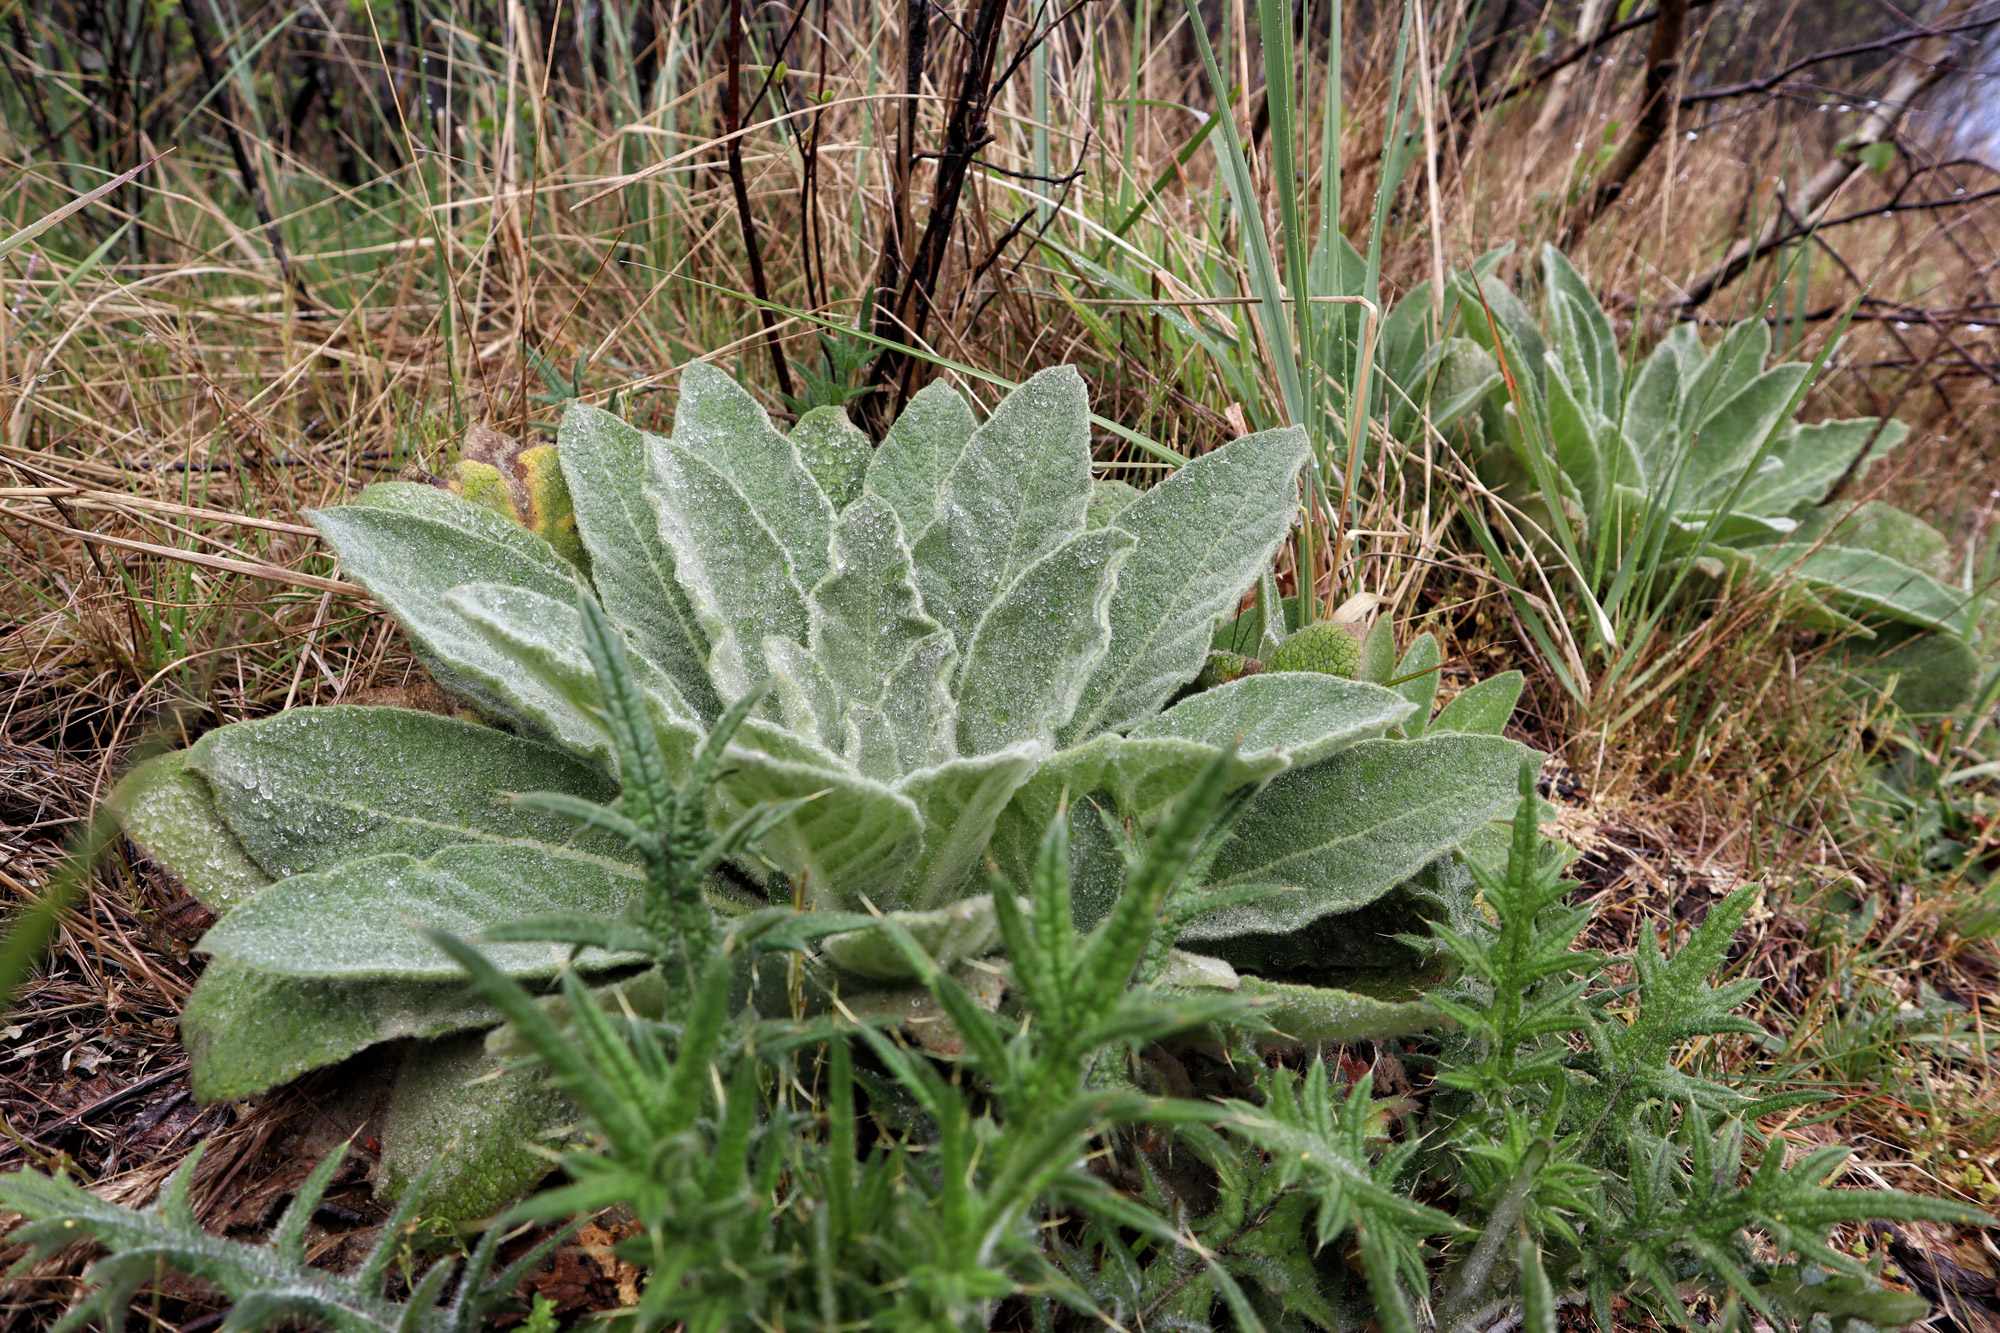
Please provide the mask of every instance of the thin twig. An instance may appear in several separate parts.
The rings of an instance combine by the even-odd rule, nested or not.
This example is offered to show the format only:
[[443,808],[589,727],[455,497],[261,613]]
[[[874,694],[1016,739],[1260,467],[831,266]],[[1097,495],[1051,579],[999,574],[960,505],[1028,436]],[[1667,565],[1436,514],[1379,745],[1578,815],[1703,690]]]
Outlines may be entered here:
[[[743,24],[742,0],[731,0],[725,102],[726,127],[729,133],[726,149],[727,166],[754,293],[762,303],[770,300],[755,220],[752,213],[742,158],[741,118],[739,111]],[[779,391],[788,399],[795,397],[795,390],[776,325],[776,318],[767,305],[759,305],[759,314]]]

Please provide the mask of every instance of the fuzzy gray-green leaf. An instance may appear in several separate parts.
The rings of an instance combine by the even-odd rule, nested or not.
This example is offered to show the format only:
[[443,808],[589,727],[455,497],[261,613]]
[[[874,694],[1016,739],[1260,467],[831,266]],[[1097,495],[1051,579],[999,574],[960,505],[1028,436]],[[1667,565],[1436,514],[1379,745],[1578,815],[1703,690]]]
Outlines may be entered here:
[[1908,434],[1908,426],[1901,421],[1858,418],[1795,426],[1772,450],[1778,466],[1761,468],[1747,483],[1735,502],[1737,510],[1761,514],[1782,515],[1802,504],[1819,504],[1833,483],[1860,459],[1859,477],[1870,462],[1894,450]]
[[751,747],[763,737],[746,725],[741,743],[730,745],[717,791],[726,798],[725,814],[732,819],[761,802],[814,798],[762,839],[760,851],[789,875],[807,875],[807,892],[817,907],[856,908],[865,894],[883,908],[902,905],[891,897],[922,850],[922,820],[912,800],[836,761],[812,763]]
[[1575,386],[1599,416],[1614,419],[1623,390],[1623,373],[1615,334],[1595,294],[1560,251],[1545,244],[1543,251],[1544,278],[1550,300],[1552,325],[1568,324],[1570,336],[1558,340],[1573,369],[1582,371],[1583,382]]
[[538,1069],[503,1070],[487,1053],[484,1035],[472,1032],[411,1044],[403,1059],[380,1130],[382,1192],[398,1200],[428,1171],[423,1199],[424,1214],[463,1223],[489,1217],[528,1192],[552,1167],[541,1151],[550,1130],[575,1121],[578,1109]]
[[343,571],[362,585],[392,613],[441,683],[495,715],[514,719],[566,743],[589,747],[595,729],[574,707],[523,674],[443,600],[450,588],[485,581],[523,587],[557,599],[574,598],[576,572],[543,541],[517,524],[436,488],[405,483],[385,483],[365,489],[356,504],[309,512],[308,517],[340,555]]
[[842,697],[825,669],[825,661],[794,640],[779,636],[767,636],[763,642],[764,657],[773,681],[767,706],[786,729],[810,738],[829,749],[839,751],[844,744]]
[[1320,763],[1282,773],[1260,792],[1214,863],[1211,880],[1218,888],[1267,883],[1297,890],[1199,917],[1185,934],[1190,939],[1291,931],[1318,917],[1367,905],[1516,803],[1520,762],[1529,751],[1513,741],[1485,736],[1442,734],[1415,741],[1363,741]]
[[[1102,792],[1117,816],[1132,819],[1141,829],[1149,827],[1222,751],[1222,746],[1172,735],[1136,737],[1107,733],[1049,757],[1017,793],[996,826],[993,851],[1003,873],[1017,884],[1029,884],[1042,837],[1066,796],[1072,808],[1083,809],[1083,799]],[[1288,767],[1291,761],[1280,751],[1266,750],[1254,754],[1239,752],[1233,761],[1227,784],[1233,788],[1263,783]]]
[[743,495],[762,524],[776,537],[801,588],[810,588],[827,572],[828,542],[835,511],[793,442],[775,430],[762,406],[726,374],[700,361],[683,368],[672,441],[728,478]]
[[899,516],[906,534],[919,535],[936,518],[944,483],[979,425],[964,397],[946,381],[935,380],[915,394],[892,425],[870,461],[864,483],[866,490],[886,500]]
[[1414,705],[1413,717],[1405,725],[1406,734],[1420,737],[1427,728],[1438,690],[1441,671],[1441,653],[1435,636],[1427,632],[1414,639],[1395,667],[1392,687]]
[[384,1041],[437,1035],[492,1024],[499,1015],[469,980],[390,982],[375,980],[305,978],[268,973],[221,958],[211,959],[181,1014],[181,1037],[191,1056],[190,1087],[203,1104],[249,1097]]
[[647,442],[643,433],[610,413],[578,404],[565,410],[558,434],[558,460],[573,500],[579,535],[589,553],[593,586],[606,613],[625,628],[637,653],[664,670],[703,719],[712,719],[720,709],[707,673],[708,642],[674,570],[673,558],[662,541],[658,517],[646,498]]
[[189,893],[209,909],[221,913],[250,898],[273,881],[251,858],[218,812],[206,782],[188,765],[188,752],[182,749],[153,757],[129,772],[109,799],[124,831],[152,857],[173,872]]
[[1254,1014],[1270,1024],[1280,1036],[1301,1043],[1315,1045],[1377,1040],[1414,1034],[1436,1025],[1440,1014],[1423,1000],[1394,1001],[1334,988],[1274,982],[1245,976],[1238,987],[1238,995],[1252,1001]]
[[[476,936],[482,929],[526,916],[560,913],[616,915],[640,881],[638,869],[535,845],[450,846],[423,860],[399,853],[343,861],[323,871],[290,876],[232,912],[202,937],[202,951],[269,974],[303,977],[442,981],[462,974],[458,966],[419,931],[424,926],[460,936]],[[497,966],[516,975],[550,976],[561,964],[565,949],[542,943],[488,943],[482,949]]]
[[1304,430],[1288,428],[1245,437],[1183,465],[1119,516],[1118,526],[1139,542],[1123,573],[1111,613],[1112,638],[1063,736],[1068,743],[1137,723],[1157,712],[1173,692],[1200,672],[1216,625],[1258,578],[1289,531],[1297,506],[1296,476],[1310,454]]
[[1432,734],[1454,732],[1499,736],[1503,733],[1524,686],[1525,678],[1519,670],[1497,674],[1479,682],[1457,695],[1439,711],[1429,730]]
[[1115,525],[1122,514],[1141,497],[1142,492],[1127,482],[1113,479],[1099,479],[1092,482],[1090,501],[1086,511],[1086,528],[1095,529]]
[[863,775],[882,782],[893,782],[904,772],[895,729],[888,716],[882,709],[866,704],[850,704],[846,710],[839,752]]
[[861,492],[874,447],[867,434],[851,422],[842,408],[833,405],[810,409],[800,417],[789,436],[801,459],[837,513],[845,509]]
[[1080,534],[1026,568],[988,609],[971,638],[956,691],[960,751],[979,755],[1030,739],[1049,741],[1068,720],[1111,636],[1108,612],[1121,570],[1135,546],[1135,538],[1120,528],[1106,528]]
[[1937,629],[1962,637],[1969,632],[1973,595],[1948,586],[1927,574],[1879,552],[1832,545],[1814,547],[1805,543],[1789,542],[1747,553],[1756,568],[1768,576],[1780,576],[1800,582],[1841,611],[1856,616],[1880,617],[1928,629]]
[[[1678,437],[1678,416],[1682,378],[1683,339],[1671,337],[1664,339],[1635,371],[1618,424],[1644,461],[1656,474],[1666,460],[1663,456]],[[1690,324],[1677,327],[1691,329]]]
[[[981,895],[929,910],[896,911],[887,915],[907,930],[921,949],[940,967],[949,968],[952,964],[987,953],[996,945],[1000,931],[991,897]],[[876,926],[824,937],[820,946],[828,958],[842,970],[873,980],[902,980],[913,976],[912,965],[888,934]]]
[[1779,366],[1754,378],[1726,401],[1715,406],[1691,431],[1685,479],[1681,485],[1682,508],[1691,508],[1704,501],[1717,500],[1730,489],[1781,420],[1794,406],[1794,395],[1810,371],[1810,366],[1795,363]]
[[[584,647],[585,639],[582,617],[574,601],[561,601],[524,589],[492,584],[476,584],[454,590],[446,595],[447,603],[525,670],[595,721],[595,713],[604,707],[603,692]],[[634,654],[628,660],[662,740],[671,738],[667,756],[676,773],[700,743],[701,729],[693,710],[670,676],[649,658]],[[604,743],[587,752],[614,763],[609,734],[599,727]]]
[[709,668],[722,696],[730,700],[742,697],[765,672],[762,645],[766,635],[782,635],[804,643],[807,633],[805,594],[781,540],[761,519],[744,493],[722,472],[673,441],[654,438],[647,491],[658,514],[661,534],[712,647]]
[[1698,336],[1689,325],[1684,345],[1688,351],[1683,361],[1684,385],[1679,416],[1684,431],[1721,407],[1761,373],[1770,350],[1770,330],[1761,318],[1744,320],[1733,326],[1713,349],[1703,352]]
[[1081,378],[1071,366],[1041,371],[1010,393],[967,443],[944,483],[937,516],[913,542],[918,581],[928,614],[966,643],[987,609],[1024,569],[1084,530],[1084,514],[1089,496],[1090,437],[1088,400]]
[[892,675],[921,640],[937,632],[938,623],[927,615],[917,589],[914,568],[895,511],[879,496],[864,494],[842,512],[832,533],[833,570],[808,595],[811,648],[844,698],[875,706],[883,700]]
[[1221,747],[1233,741],[1244,754],[1282,750],[1294,765],[1311,764],[1359,740],[1378,737],[1412,712],[1412,704],[1398,693],[1372,684],[1310,672],[1275,672],[1248,676],[1193,695],[1132,730],[1131,738],[1175,737]]
[[617,789],[605,774],[568,754],[479,725],[402,709],[329,706],[282,713],[269,719],[237,723],[208,734],[190,751],[189,764],[207,780],[218,810],[250,856],[269,873],[282,876],[320,869],[357,857],[400,851],[419,857],[458,843],[539,843],[614,860],[626,859],[619,843],[579,836],[568,820],[505,805],[503,793],[552,789],[605,803]]
[[896,901],[917,910],[933,909],[961,895],[974,880],[986,857],[995,826],[1011,799],[1046,757],[1046,747],[1031,739],[992,753],[958,759],[913,773],[896,783],[895,790],[912,800],[924,821],[924,848]]
[[914,644],[889,677],[881,705],[895,735],[904,771],[911,771],[939,764],[956,755],[956,707],[950,687],[957,673],[958,652],[954,638],[948,631],[940,630]]

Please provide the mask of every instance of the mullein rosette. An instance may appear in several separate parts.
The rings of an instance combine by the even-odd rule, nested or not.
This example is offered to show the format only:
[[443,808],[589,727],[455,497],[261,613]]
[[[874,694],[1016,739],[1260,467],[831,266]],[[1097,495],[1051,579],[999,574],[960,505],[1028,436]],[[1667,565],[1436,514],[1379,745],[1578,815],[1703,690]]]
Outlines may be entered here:
[[[710,879],[710,902],[724,914],[800,895],[807,908],[894,913],[945,965],[998,948],[988,867],[1023,885],[1050,817],[1068,806],[1081,923],[1113,901],[1128,855],[1203,767],[1234,742],[1232,785],[1255,793],[1172,913],[1179,938],[1223,959],[1178,955],[1162,977],[1255,991],[1281,1030],[1332,1039],[1419,1028],[1433,1016],[1414,996],[1412,951],[1392,937],[1470,901],[1454,852],[1509,808],[1524,747],[1499,735],[1521,685],[1515,674],[1478,684],[1434,718],[1438,646],[1422,635],[1401,658],[1363,652],[1363,679],[1269,669],[1191,690],[1216,646],[1267,659],[1283,638],[1270,562],[1293,525],[1309,443],[1297,428],[1252,435],[1186,462],[1148,490],[1094,480],[1084,382],[1067,366],[1036,374],[981,420],[942,382],[918,392],[878,448],[837,409],[808,411],[787,434],[729,377],[700,362],[686,368],[672,434],[650,434],[586,405],[566,410],[555,447],[460,470],[461,491],[390,481],[311,517],[343,566],[395,619],[436,681],[468,706],[459,718],[386,707],[317,706],[223,727],[134,771],[117,797],[127,831],[222,916],[200,944],[210,962],[182,1017],[200,1099],[242,1098],[393,1039],[413,1039],[388,1115],[389,1172],[461,1134],[462,1210],[496,1205],[541,1161],[515,1135],[475,1130],[485,1105],[544,1124],[561,1117],[530,1073],[464,1083],[491,1069],[476,1034],[498,1018],[420,926],[466,937],[538,913],[617,913],[642,876],[629,845],[506,795],[550,791],[604,803],[621,781],[586,648],[578,597],[592,597],[618,631],[675,782],[729,704],[768,690],[730,742],[712,800],[718,829],[762,804],[808,800]],[[844,992],[908,982],[907,957],[866,928],[823,941],[814,975]],[[489,942],[495,964],[530,988],[549,986],[563,966],[610,977],[633,960],[535,943]],[[1232,969],[1306,939],[1338,940],[1317,988],[1262,981]]]

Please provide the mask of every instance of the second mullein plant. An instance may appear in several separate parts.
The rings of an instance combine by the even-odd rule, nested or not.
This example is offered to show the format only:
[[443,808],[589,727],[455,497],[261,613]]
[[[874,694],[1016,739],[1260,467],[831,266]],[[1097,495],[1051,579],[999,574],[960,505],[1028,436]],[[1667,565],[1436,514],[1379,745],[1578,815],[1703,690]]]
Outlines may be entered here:
[[[471,1083],[492,1068],[479,1037],[499,1015],[421,928],[473,938],[524,915],[621,912],[647,872],[628,838],[510,794],[539,791],[602,804],[629,782],[607,729],[578,599],[603,616],[628,655],[669,781],[681,781],[725,713],[757,696],[726,747],[706,819],[718,830],[767,803],[785,815],[710,869],[705,891],[725,916],[794,901],[812,910],[889,913],[944,968],[1002,948],[986,867],[1025,883],[1050,818],[1068,808],[1078,925],[1099,919],[1168,803],[1233,742],[1229,786],[1253,796],[1171,907],[1167,933],[1192,950],[1159,951],[1161,983],[1229,989],[1261,1001],[1281,1029],[1335,1040],[1411,1031],[1432,1022],[1417,955],[1393,937],[1468,910],[1469,882],[1455,852],[1509,806],[1524,747],[1501,736],[1520,678],[1487,681],[1432,719],[1440,663],[1428,635],[1397,660],[1380,633],[1355,664],[1366,679],[1277,668],[1194,689],[1219,638],[1276,668],[1286,664],[1271,562],[1294,525],[1308,441],[1294,428],[1251,435],[1184,464],[1146,491],[1094,480],[1084,381],[1066,366],[1037,374],[981,419],[944,383],[922,390],[877,448],[835,408],[809,412],[786,434],[727,376],[698,362],[685,370],[672,434],[649,434],[597,408],[570,406],[554,453],[575,519],[494,503],[461,468],[462,495],[422,483],[379,483],[311,520],[463,709],[451,717],[387,707],[318,706],[226,726],[135,771],[118,796],[126,829],[221,917],[199,946],[210,962],[182,1017],[198,1098],[242,1098],[395,1039],[411,1039],[382,1135],[392,1187],[453,1138],[461,1144],[438,1188],[442,1209],[475,1216],[503,1202],[544,1168],[527,1139],[569,1113],[544,1083],[517,1073]],[[861,996],[912,982],[909,957],[877,926],[823,939],[803,978],[811,995]],[[548,989],[568,962],[545,943],[490,941],[493,965],[529,989]],[[1314,986],[1264,981],[1236,970],[1285,959],[1316,932]],[[608,983],[643,966],[639,956],[585,949],[574,968]]]
[[[1974,697],[1990,652],[1991,601],[1972,587],[1970,567],[1930,524],[1871,495],[1867,472],[1902,443],[1909,427],[1890,418],[1797,421],[1815,367],[1771,358],[1771,332],[1761,317],[1738,323],[1710,348],[1692,323],[1677,324],[1645,358],[1627,357],[1596,294],[1558,250],[1545,246],[1540,259],[1544,314],[1539,322],[1505,284],[1476,270],[1461,276],[1454,291],[1468,331],[1510,370],[1482,404],[1472,450],[1483,478],[1518,508],[1518,525],[1565,563],[1618,628],[1657,614],[1692,575],[1779,590],[1781,612],[1794,623],[1835,636],[1849,670],[1875,690],[1892,687],[1895,703],[1911,714],[1945,713]],[[1613,656],[1633,653],[1646,636],[1626,633],[1626,646],[1605,645]]]

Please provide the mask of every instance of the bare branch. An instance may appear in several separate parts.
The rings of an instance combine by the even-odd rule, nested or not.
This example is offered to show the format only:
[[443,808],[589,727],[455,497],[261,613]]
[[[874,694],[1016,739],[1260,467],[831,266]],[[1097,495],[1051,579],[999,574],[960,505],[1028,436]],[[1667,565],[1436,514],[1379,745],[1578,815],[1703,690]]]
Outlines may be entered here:
[[1895,48],[1907,42],[1977,31],[2000,23],[2000,8],[1980,18],[1966,20],[1944,28],[1921,28],[1850,46],[1823,51],[1801,58],[1765,77],[1732,85],[1684,92],[1679,99],[1679,105],[1685,108],[1708,102],[1768,92],[1804,69],[1838,59]]
[[1680,47],[1684,36],[1689,7],[1688,0],[1661,0],[1649,47],[1640,108],[1631,131],[1586,198],[1574,209],[1562,230],[1573,240],[1622,195],[1628,183],[1667,131],[1674,107],[1672,91],[1680,73]]
[[1720,262],[1693,280],[1677,304],[1684,311],[1699,307],[1747,271],[1756,259],[1777,247],[1783,237],[1818,227],[1841,188],[1862,171],[1864,150],[1878,143],[1893,142],[1911,106],[1945,76],[1952,66],[1952,41],[1943,35],[1930,37],[1914,58],[1901,69],[1885,95],[1873,106],[1859,130],[1842,141],[1838,152],[1793,195],[1780,194],[1781,207],[1762,228],[1758,236],[1737,241]]
[[[1563,69],[1589,56],[1617,37],[1653,23],[1659,17],[1660,9],[1653,8],[1613,24],[1546,59],[1497,92],[1468,103],[1458,115],[1461,121],[1483,114],[1512,99],[1541,85]],[[1690,11],[1709,7],[1717,0],[1690,0],[1686,8]]]

